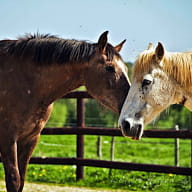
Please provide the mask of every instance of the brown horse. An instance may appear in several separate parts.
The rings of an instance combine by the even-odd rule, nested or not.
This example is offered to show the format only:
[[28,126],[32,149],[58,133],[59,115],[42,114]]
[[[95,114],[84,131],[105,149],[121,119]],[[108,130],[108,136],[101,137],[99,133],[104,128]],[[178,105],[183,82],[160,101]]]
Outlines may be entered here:
[[4,40],[0,41],[0,131],[0,147],[1,157],[4,167],[7,192],[21,192],[23,189],[25,176],[27,165],[40,135],[42,129],[49,118],[52,108],[52,103],[57,99],[76,88],[80,86],[84,85],[92,96],[101,103],[114,111],[119,113],[126,97],[130,86],[125,66],[119,53],[125,41],[114,47],[107,42],[107,30],[100,37],[97,43],[90,43],[85,41],[69,40],[63,39],[48,35],[28,35],[17,40]]

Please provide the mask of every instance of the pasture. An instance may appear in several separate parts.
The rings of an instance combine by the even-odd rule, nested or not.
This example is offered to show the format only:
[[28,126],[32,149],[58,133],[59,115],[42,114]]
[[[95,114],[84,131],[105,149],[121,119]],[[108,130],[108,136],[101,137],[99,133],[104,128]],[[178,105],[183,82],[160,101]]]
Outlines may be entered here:
[[[120,170],[90,167],[85,167],[85,180],[76,181],[76,166],[58,165],[39,165],[29,164],[26,181],[36,183],[42,183],[48,185],[60,185],[70,187],[75,187],[79,188],[84,187],[89,187],[98,191],[108,190],[109,191],[123,191],[130,192],[134,191],[141,192],[150,192],[148,191],[163,192],[167,191],[174,192],[179,192],[190,191],[191,187],[191,177],[171,174],[149,173],[144,172]],[[120,137],[114,137],[115,142],[114,155],[114,161],[141,163],[167,165],[174,165],[174,139],[161,139],[143,138],[138,141],[134,141],[128,138]],[[41,135],[40,140],[33,154],[36,157],[76,157],[76,135]],[[191,167],[191,147],[190,149],[191,141],[187,139],[180,139],[180,161],[179,159],[180,166],[187,167]],[[98,136],[85,135],[85,151],[84,158],[99,159],[97,152],[97,146]],[[102,155],[101,160],[111,160],[111,145],[112,137],[108,136],[102,136]],[[0,167],[0,179],[4,180],[4,174],[2,164]],[[55,120],[51,118],[51,122],[47,126],[61,126],[61,124],[54,124]],[[97,124],[102,120],[96,120]],[[59,110],[60,114],[64,113]],[[70,109],[72,105],[70,101]],[[62,100],[62,107],[64,104]]]
[[[91,187],[101,189],[119,189],[129,191],[146,192],[150,191],[161,192],[168,191],[172,192],[185,191],[190,191],[191,183],[190,185],[191,179],[189,176],[185,176],[169,174],[151,173],[120,170],[110,170],[108,169],[85,167],[85,179],[77,182],[75,173],[75,166],[34,165],[30,164],[28,168],[27,181],[34,182],[38,182],[60,184],[68,186]],[[139,141],[132,141],[131,139],[120,137],[115,137],[115,143],[114,160],[121,161],[167,165],[174,165],[174,139],[151,139],[143,138]],[[76,136],[71,135],[63,136],[53,136],[41,135],[40,141],[35,150],[33,156],[52,157],[75,157],[76,153]],[[190,157],[190,140],[180,140],[180,166],[189,167],[191,162]],[[98,136],[85,136],[85,158],[89,158],[98,159],[96,145]],[[110,160],[111,137],[107,136],[102,136],[102,159],[106,160]],[[3,179],[4,175],[2,166],[1,165],[0,178]]]

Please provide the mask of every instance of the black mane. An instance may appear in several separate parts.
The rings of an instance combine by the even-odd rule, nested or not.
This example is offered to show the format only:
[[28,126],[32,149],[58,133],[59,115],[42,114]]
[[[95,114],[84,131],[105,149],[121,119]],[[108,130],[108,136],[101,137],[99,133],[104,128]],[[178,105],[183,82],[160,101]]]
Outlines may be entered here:
[[[36,63],[44,65],[47,64],[56,63],[60,64],[70,62],[76,63],[77,62],[84,62],[89,61],[96,52],[96,43],[90,43],[86,41],[70,40],[63,39],[56,36],[51,35],[47,34],[46,35],[36,34],[34,35],[28,34],[22,37],[17,40],[6,40],[0,41],[0,49],[4,49],[9,54],[17,57],[21,59],[30,58]],[[120,56],[110,44],[107,44],[107,50],[106,48],[108,60],[112,60],[114,55]]]

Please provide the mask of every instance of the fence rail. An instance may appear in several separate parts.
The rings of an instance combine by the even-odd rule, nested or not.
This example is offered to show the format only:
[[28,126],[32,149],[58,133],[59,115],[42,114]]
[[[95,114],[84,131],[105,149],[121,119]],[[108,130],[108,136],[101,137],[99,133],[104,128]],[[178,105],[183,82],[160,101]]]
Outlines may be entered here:
[[[71,128],[67,127],[63,127],[61,128],[44,128],[42,132],[42,134],[49,135],[64,135],[62,134],[70,135],[74,135],[72,134],[79,135],[94,135],[113,136],[122,136],[121,130],[118,128],[111,128],[93,127],[75,127]],[[144,133],[143,137],[154,138],[175,138],[188,139],[192,139],[192,131],[188,130],[177,130],[179,131],[173,130],[145,130]]]
[[192,168],[181,167],[169,166],[162,165],[146,164],[137,163],[121,162],[116,161],[98,160],[93,159],[73,158],[57,158],[49,157],[45,158],[37,157],[33,157],[32,159],[31,157],[30,163],[37,164],[44,164],[63,165],[68,165],[87,166],[105,168],[120,169],[127,170],[140,171],[151,172],[168,173],[184,175],[186,175],[190,176],[192,173]]
[[[192,175],[192,168],[173,166],[160,165],[148,164],[135,163],[112,161],[101,160],[89,159],[84,159],[84,135],[94,135],[117,136],[122,136],[120,129],[111,128],[91,127],[84,127],[84,98],[93,98],[86,92],[79,92],[73,92],[66,95],[62,98],[72,98],[77,99],[77,126],[72,128],[62,127],[64,128],[47,128],[43,129],[42,134],[47,135],[71,135],[69,134],[77,135],[77,141],[76,145],[77,157],[75,158],[58,158],[48,157],[44,158],[38,157],[32,157],[29,163],[38,164],[43,164],[66,165],[76,165],[77,167],[76,174],[78,179],[84,179],[84,171],[83,167],[86,166],[98,167],[107,168],[120,169],[151,172],[168,173],[178,174],[185,175]],[[192,139],[192,131],[188,130],[145,130],[144,133],[144,137],[155,138],[173,138]]]

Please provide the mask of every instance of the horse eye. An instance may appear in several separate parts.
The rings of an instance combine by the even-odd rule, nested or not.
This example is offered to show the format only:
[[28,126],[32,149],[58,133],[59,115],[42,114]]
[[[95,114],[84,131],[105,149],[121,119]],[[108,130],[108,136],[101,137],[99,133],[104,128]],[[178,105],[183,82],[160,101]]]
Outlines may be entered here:
[[105,67],[106,71],[113,73],[115,73],[115,68],[112,66],[110,65]]
[[145,79],[144,79],[142,83],[142,88],[146,86],[151,84],[153,82],[151,80]]

